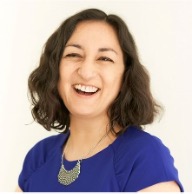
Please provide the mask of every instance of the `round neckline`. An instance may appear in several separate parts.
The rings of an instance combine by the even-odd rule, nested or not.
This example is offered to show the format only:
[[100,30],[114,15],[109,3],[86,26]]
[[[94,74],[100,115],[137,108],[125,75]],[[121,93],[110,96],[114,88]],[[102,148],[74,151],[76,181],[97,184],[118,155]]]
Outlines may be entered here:
[[[113,142],[106,147],[95,154],[91,156],[84,159],[69,160],[67,160],[64,156],[63,160],[64,162],[71,163],[77,162],[79,160],[82,162],[85,161],[87,161],[99,156],[101,154],[109,149],[111,149],[111,147],[115,146],[119,141],[119,139],[121,139],[123,135],[123,134],[119,136],[113,141]],[[70,133],[70,132],[69,130],[65,137],[64,138],[60,148],[60,155],[62,156],[64,146],[66,143],[69,137]]]

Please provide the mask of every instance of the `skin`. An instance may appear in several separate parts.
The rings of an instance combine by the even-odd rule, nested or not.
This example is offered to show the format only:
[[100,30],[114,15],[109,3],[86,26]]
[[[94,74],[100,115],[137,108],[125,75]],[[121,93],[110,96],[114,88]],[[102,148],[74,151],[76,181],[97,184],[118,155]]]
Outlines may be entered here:
[[[70,128],[71,134],[67,146],[67,151],[64,149],[65,157],[69,160],[74,160],[82,158],[85,154],[89,152],[90,148],[97,143],[106,132],[106,127],[109,122],[109,119],[107,115],[107,111],[110,105],[117,96],[120,90],[124,68],[123,54],[115,32],[112,27],[103,22],[93,21],[87,21],[79,24],[70,38],[65,47],[60,65],[60,79],[58,85],[59,93],[70,113]],[[86,95],[77,93],[74,89],[74,86],[80,84],[81,86],[98,88],[98,92],[92,95]],[[115,138],[111,133],[109,135],[89,156],[93,155],[108,146]],[[118,126],[115,126],[116,130],[120,130]]]
[[[79,24],[67,43],[63,53],[63,57],[60,64],[60,77],[58,89],[63,100],[71,115],[71,119],[76,118],[84,119],[85,118],[91,120],[97,118],[103,121],[103,116],[108,120],[106,112],[109,106],[114,100],[118,94],[120,89],[122,77],[124,69],[123,55],[114,30],[109,26],[102,22],[87,21]],[[79,84],[86,86],[93,86],[100,89],[95,95],[88,96],[78,95],[75,91],[72,85]],[[111,36],[107,35],[111,34]]]
[[[88,155],[86,155],[90,150],[101,138],[106,132],[109,121],[107,114],[107,111],[110,105],[117,96],[120,91],[124,69],[123,54],[115,31],[109,24],[99,21],[88,21],[79,23],[66,45],[63,54],[60,64],[60,77],[58,85],[58,90],[62,99],[64,102],[70,113],[70,136],[64,148],[65,158],[70,161],[90,157],[105,148],[117,138],[113,134],[109,133],[107,137]],[[179,191],[179,188],[176,183],[171,181],[169,182],[159,183],[143,189],[141,192],[158,191]],[[78,87],[78,85],[97,88],[98,90],[94,95],[86,95],[83,93],[79,93],[73,88]],[[115,130],[120,130],[119,126],[115,126]],[[17,191],[22,191],[18,186]]]

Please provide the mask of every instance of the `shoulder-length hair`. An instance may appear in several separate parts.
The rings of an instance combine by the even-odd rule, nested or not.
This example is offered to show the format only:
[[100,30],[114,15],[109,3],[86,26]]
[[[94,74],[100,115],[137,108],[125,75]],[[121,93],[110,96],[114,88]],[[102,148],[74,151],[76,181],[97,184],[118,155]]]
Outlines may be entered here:
[[115,133],[113,126],[117,124],[123,129],[115,135],[117,135],[125,131],[128,126],[133,125],[140,128],[144,125],[152,123],[160,105],[157,104],[152,96],[150,89],[150,81],[148,73],[144,66],[140,63],[136,47],[134,40],[125,23],[119,16],[110,14],[108,15],[102,11],[97,9],[86,9],[66,19],[52,35],[48,38],[41,56],[39,65],[30,75],[28,80],[29,92],[32,104],[32,117],[47,130],[56,129],[58,131],[66,128],[65,132],[67,132],[70,122],[69,112],[60,96],[57,88],[59,77],[59,66],[63,51],[65,46],[75,29],[78,23],[89,20],[94,20],[103,21],[110,25],[115,29],[121,48],[123,52],[125,69],[121,89],[119,94],[109,108],[108,113],[110,121],[110,129]]

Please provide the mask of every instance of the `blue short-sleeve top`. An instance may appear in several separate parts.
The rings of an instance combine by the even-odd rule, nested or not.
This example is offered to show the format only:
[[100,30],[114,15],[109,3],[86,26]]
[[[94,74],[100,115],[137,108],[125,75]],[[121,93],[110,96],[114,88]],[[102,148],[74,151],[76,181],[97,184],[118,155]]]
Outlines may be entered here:
[[[35,145],[27,154],[24,161],[22,170],[19,177],[19,185],[22,190],[26,192],[96,192],[135,192],[161,182],[175,181],[183,192],[183,188],[178,176],[178,172],[174,165],[174,160],[170,153],[169,149],[156,137],[142,130],[135,127],[129,127],[123,135],[118,136],[116,140],[106,148],[89,158],[85,159],[81,162],[81,171],[78,178],[74,182],[67,186],[63,185],[58,182],[58,175],[61,165],[61,159],[63,147],[70,133],[51,136],[42,140]],[[76,165],[77,161],[68,161],[64,159],[64,165],[67,170],[71,169]]]

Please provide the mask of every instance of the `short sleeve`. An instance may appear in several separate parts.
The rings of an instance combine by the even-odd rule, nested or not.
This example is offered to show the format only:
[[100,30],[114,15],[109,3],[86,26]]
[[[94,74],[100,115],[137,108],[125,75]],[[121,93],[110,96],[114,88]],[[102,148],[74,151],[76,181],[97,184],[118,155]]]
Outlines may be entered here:
[[182,192],[183,188],[179,180],[178,176],[178,172],[174,165],[174,160],[170,153],[169,149],[165,146],[163,144],[158,138],[149,135],[149,136],[142,137],[131,142],[127,145],[131,149],[125,148],[121,148],[121,152],[118,157],[116,167],[117,179],[122,191],[133,192],[140,190],[158,183],[170,181],[175,181],[179,186]]
[[43,160],[38,158],[38,155],[40,155],[40,150],[39,143],[34,146],[34,147],[30,149],[25,158],[23,163],[23,167],[21,172],[19,176],[19,180],[18,180],[20,188],[23,190],[21,191],[27,191],[26,184],[28,179],[36,170],[40,165],[41,167],[41,163],[43,163]]
[[27,191],[28,189],[28,181],[31,175],[39,169],[42,165],[46,163],[46,161],[54,155],[54,151],[57,147],[60,140],[60,143],[62,139],[61,135],[51,136],[42,140],[33,146],[28,152],[24,160],[22,170],[19,176],[18,182],[19,186],[22,190],[23,191]]

